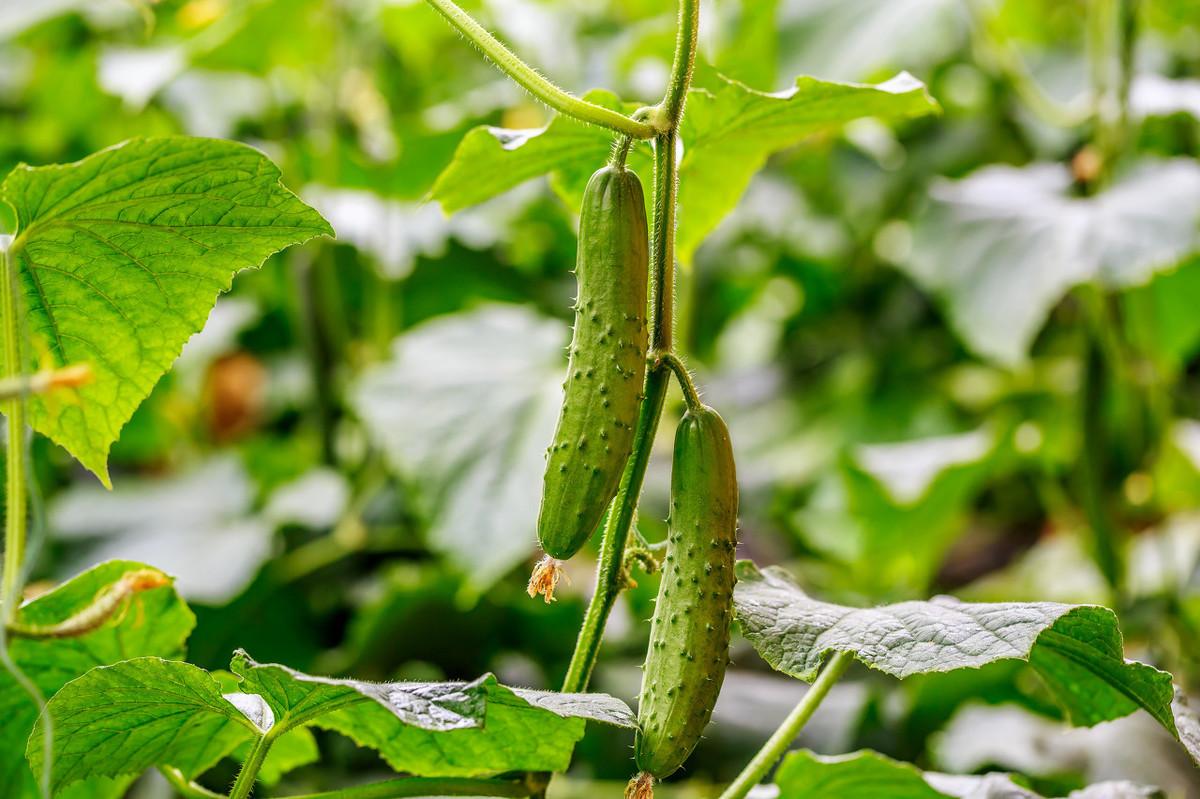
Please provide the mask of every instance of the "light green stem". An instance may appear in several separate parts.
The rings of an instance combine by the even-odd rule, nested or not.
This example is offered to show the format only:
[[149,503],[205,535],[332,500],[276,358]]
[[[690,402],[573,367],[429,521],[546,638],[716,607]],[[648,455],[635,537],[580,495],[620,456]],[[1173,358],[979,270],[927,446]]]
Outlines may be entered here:
[[275,737],[273,733],[269,732],[255,741],[229,794],[229,799],[247,799],[252,793],[256,780]]
[[657,133],[651,125],[633,119],[623,114],[576,97],[558,87],[523,61],[452,0],[426,0],[452,25],[477,47],[502,71],[538,99],[554,110],[581,121],[602,126],[638,139],[649,139]]
[[699,23],[699,0],[680,0],[678,25],[674,57],[669,81],[663,105],[670,127],[675,130],[682,116],[687,94],[690,88],[694,69]]
[[[6,626],[14,620],[20,599],[27,521],[27,499],[25,479],[25,406],[23,397],[19,396],[2,402],[7,425],[6,464],[7,473],[5,543],[3,576],[0,585],[0,599],[3,603],[3,620]],[[21,366],[17,304],[17,285],[14,265],[5,252],[0,254],[0,335],[3,339],[4,372],[0,377],[11,379],[20,376]]]
[[673,371],[680,385],[684,398],[689,410],[698,411],[704,407],[691,375],[686,366],[675,353],[667,353],[661,356],[661,361]]
[[414,778],[398,779],[318,793],[289,797],[285,799],[402,799],[406,797],[462,796],[481,797],[529,797],[532,789],[523,781],[488,779],[440,778]]
[[852,661],[852,655],[845,652],[838,652],[831,658],[798,704],[731,785],[720,795],[719,799],[743,799],[768,773],[775,764],[786,752],[798,734],[820,705],[832,687],[844,673]]
[[645,381],[644,398],[639,412],[633,451],[625,467],[617,495],[611,506],[604,527],[595,589],[586,612],[562,689],[566,694],[586,691],[595,665],[607,620],[619,594],[626,587],[625,550],[640,498],[644,478],[669,382],[669,371],[664,367],[652,368],[648,371]]
[[228,799],[225,795],[210,790],[191,781],[178,769],[174,767],[162,767],[158,770],[171,786],[182,796],[186,799]]

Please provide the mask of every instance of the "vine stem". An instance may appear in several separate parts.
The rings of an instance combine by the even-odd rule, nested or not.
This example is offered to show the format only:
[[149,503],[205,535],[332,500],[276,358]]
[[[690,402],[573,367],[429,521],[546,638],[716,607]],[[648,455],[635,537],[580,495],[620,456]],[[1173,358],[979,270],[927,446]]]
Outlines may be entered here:
[[271,731],[256,739],[229,794],[229,799],[247,799],[251,794],[264,761],[276,737]]
[[646,376],[644,395],[635,432],[634,448],[622,476],[621,482],[604,527],[595,589],[585,614],[576,645],[562,688],[563,693],[578,693],[586,690],[595,665],[607,620],[618,596],[626,584],[624,554],[638,503],[649,457],[668,387],[669,370],[661,367],[651,367]]
[[829,661],[797,705],[728,788],[720,795],[719,799],[743,799],[768,773],[774,765],[786,752],[799,733],[828,694],[833,685],[840,679],[852,661],[852,654],[845,652],[836,652]]
[[[3,575],[0,584],[0,599],[3,603],[3,620],[6,627],[14,621],[20,598],[26,534],[27,510],[25,447],[25,403],[22,395],[4,401],[3,408],[7,423],[6,450],[6,515]],[[17,309],[17,284],[14,265],[7,253],[0,253],[0,304],[4,359],[4,373],[0,377],[11,379],[18,378],[21,368],[19,328]]]
[[581,121],[601,126],[638,139],[650,139],[658,132],[652,125],[635,120],[621,113],[579,98],[559,88],[516,55],[452,0],[427,0],[446,20],[477,47],[502,71],[536,98],[554,110]]
[[666,94],[662,106],[665,112],[671,130],[676,130],[682,116],[687,94],[692,81],[697,45],[699,22],[699,0],[680,0],[677,33],[673,62]]

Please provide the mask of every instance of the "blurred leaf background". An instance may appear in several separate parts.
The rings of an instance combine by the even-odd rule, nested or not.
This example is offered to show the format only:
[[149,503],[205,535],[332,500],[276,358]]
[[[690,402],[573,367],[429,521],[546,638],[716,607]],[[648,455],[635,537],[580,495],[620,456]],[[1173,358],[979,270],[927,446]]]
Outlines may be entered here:
[[[814,595],[860,605],[950,592],[965,599],[1101,602],[1119,611],[1129,653],[1171,671],[1189,691],[1200,690],[1200,7],[1196,0],[1138,1],[1133,68],[1117,142],[1099,165],[1085,0],[715,0],[702,8],[700,86],[719,91],[720,73],[765,93],[789,89],[797,76],[880,83],[904,69],[926,83],[943,113],[888,125],[868,118],[773,156],[747,187],[706,181],[696,201],[722,219],[709,239],[687,238],[678,288],[678,338],[711,403],[730,421],[742,481],[742,555],[789,566]],[[423,2],[403,0],[10,0],[0,3],[0,166],[71,161],[130,137],[179,132],[243,140],[269,154],[290,186],[331,220],[339,239],[293,249],[239,279],[124,431],[113,453],[111,494],[43,438],[34,447],[44,509],[37,577],[55,581],[109,556],[147,561],[175,574],[198,616],[189,659],[216,670],[242,645],[260,661],[364,679],[471,679],[491,669],[507,684],[554,688],[563,675],[592,578],[594,551],[574,560],[554,606],[525,597],[544,447],[551,435],[573,294],[575,174],[527,181],[480,173],[478,180],[520,183],[514,190],[448,217],[430,194],[466,134],[478,125],[537,129],[550,115],[492,69]],[[830,754],[867,746],[927,768],[966,773],[1002,768],[1055,796],[1100,778],[1158,783],[1173,796],[1200,797],[1200,779],[1145,715],[1067,733],[1040,689],[1006,665],[905,682],[861,671],[836,689],[801,741]],[[631,104],[661,95],[674,37],[674,6],[662,0],[482,0],[464,5],[558,83],[578,92],[604,87]],[[733,776],[804,690],[766,667],[744,641],[735,640],[734,664],[707,740],[663,794],[687,798]],[[629,698],[636,694],[656,579],[640,578],[610,622],[596,687]],[[617,796],[633,765],[621,732],[591,730],[553,796]],[[284,776],[280,792],[324,790],[384,764],[335,734],[318,735],[325,761]],[[670,425],[665,425],[638,523],[651,541],[664,531]],[[146,779],[136,796],[162,796],[165,787]],[[712,149],[708,169],[721,175],[721,150]]]

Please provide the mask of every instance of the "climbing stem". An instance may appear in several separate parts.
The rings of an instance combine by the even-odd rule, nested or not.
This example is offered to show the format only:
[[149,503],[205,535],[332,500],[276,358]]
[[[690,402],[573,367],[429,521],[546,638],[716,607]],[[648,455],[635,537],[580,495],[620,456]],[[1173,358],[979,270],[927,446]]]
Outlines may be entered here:
[[680,358],[675,353],[665,353],[660,358],[661,362],[673,371],[679,383],[689,410],[697,411],[704,407],[690,373]]
[[[0,584],[0,599],[3,603],[3,620],[6,626],[14,620],[20,597],[26,535],[27,509],[25,446],[25,400],[21,395],[3,401],[2,408],[6,421],[6,515],[3,575]],[[15,266],[7,253],[0,253],[0,336],[3,340],[3,373],[0,378],[15,379],[19,377],[21,363]]]
[[595,588],[584,618],[562,690],[571,693],[586,691],[596,660],[608,617],[626,581],[624,566],[626,547],[640,497],[644,478],[671,374],[666,367],[652,366],[645,379],[644,399],[640,407],[632,454],[626,464],[617,494],[610,508],[604,527]]
[[768,773],[774,765],[784,754],[827,695],[832,687],[844,673],[852,661],[852,654],[839,651],[830,659],[801,700],[730,786],[720,795],[719,799],[743,799]]
[[677,133],[671,130],[655,139],[654,200],[653,228],[651,234],[651,261],[650,268],[651,290],[650,319],[652,352],[669,353],[673,348],[674,306],[674,265],[676,217],[677,173],[676,149]]
[[676,129],[682,116],[687,94],[690,87],[694,68],[699,24],[699,0],[680,0],[678,25],[674,57],[667,90],[663,105],[671,129]]
[[454,27],[476,46],[502,71],[550,108],[581,121],[605,127],[638,139],[649,139],[657,132],[651,125],[633,119],[623,114],[576,97],[559,88],[523,61],[452,0],[426,0]]

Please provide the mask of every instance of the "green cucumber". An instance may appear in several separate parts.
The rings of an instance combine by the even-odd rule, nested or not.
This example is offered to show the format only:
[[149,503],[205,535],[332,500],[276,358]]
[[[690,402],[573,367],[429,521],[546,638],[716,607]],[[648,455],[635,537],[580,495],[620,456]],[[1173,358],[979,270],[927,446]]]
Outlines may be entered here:
[[733,594],[738,500],[735,466],[728,429],[718,413],[705,405],[687,410],[677,429],[674,446],[668,542],[641,689],[638,733],[635,746],[637,765],[643,772],[661,780],[677,770],[696,746],[710,718],[727,669]]
[[554,438],[548,452],[538,527],[539,542],[547,555],[563,560],[572,557],[596,530],[617,491],[623,469],[630,454],[646,368],[648,342],[647,321],[648,238],[644,196],[637,175],[621,166],[608,165],[595,172],[587,185],[582,202],[577,261],[578,300],[563,403]]

